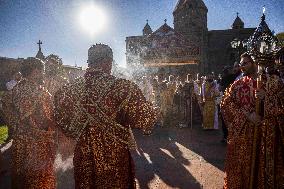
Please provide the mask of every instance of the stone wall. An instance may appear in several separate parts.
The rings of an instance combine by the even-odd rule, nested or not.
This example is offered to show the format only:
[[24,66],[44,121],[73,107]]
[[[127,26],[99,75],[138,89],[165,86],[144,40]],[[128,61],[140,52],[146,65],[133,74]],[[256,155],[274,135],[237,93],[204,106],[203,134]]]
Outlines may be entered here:
[[218,30],[213,30],[208,32],[208,64],[209,70],[218,73],[220,73],[222,69],[225,65],[229,65],[233,66],[234,62],[238,60],[238,56],[245,50],[243,49],[233,49],[231,46],[231,41],[236,38],[240,39],[242,41],[247,39],[252,35],[255,30],[255,28],[246,28],[242,29],[238,29]]
[[[225,65],[233,65],[241,52],[231,47],[231,41],[236,38],[243,40],[248,39],[252,35],[256,28],[243,28],[244,24],[238,16],[238,14],[234,24],[241,24],[241,26],[235,27],[233,29],[208,31],[207,24],[207,14],[208,10],[205,4],[202,0],[179,0],[176,7],[173,12],[174,22],[174,31],[183,35],[190,43],[190,45],[198,47],[200,49],[198,71],[205,74],[213,71],[217,73],[220,73]],[[141,58],[137,52],[141,52],[143,44],[145,42],[143,36],[126,37],[126,49],[127,65],[130,66],[133,62],[138,63],[142,63]]]
[[[11,80],[14,74],[15,73],[20,71],[20,68],[24,59],[23,58],[13,59],[15,58],[0,57],[0,91],[4,91],[7,90],[6,87],[6,83]],[[79,76],[80,76],[84,75],[85,71],[81,69],[83,68],[81,67],[76,67],[67,65],[63,65],[63,72],[65,72],[68,80],[71,81],[72,81]]]

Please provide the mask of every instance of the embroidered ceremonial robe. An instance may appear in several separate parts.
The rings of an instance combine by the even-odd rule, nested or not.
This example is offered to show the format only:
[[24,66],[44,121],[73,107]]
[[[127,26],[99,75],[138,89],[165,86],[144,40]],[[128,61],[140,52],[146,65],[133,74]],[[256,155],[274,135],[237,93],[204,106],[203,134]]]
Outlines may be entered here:
[[258,163],[256,172],[257,172],[256,188],[264,189],[266,188],[277,189],[284,188],[284,83],[279,79],[274,80],[268,80],[266,87],[266,93],[264,103],[264,118],[262,124],[260,128],[260,147],[259,154],[257,157],[256,163]]
[[218,129],[218,111],[216,101],[216,97],[220,95],[217,85],[214,81],[214,83],[205,82],[202,86],[202,91],[204,104],[203,111],[203,128],[206,129]]
[[[108,189],[118,188],[117,189],[135,188],[134,166],[128,146],[127,138],[129,137],[129,127],[142,129],[146,133],[153,128],[155,120],[155,114],[150,103],[146,102],[144,97],[138,86],[128,80],[118,79],[112,76],[96,70],[88,70],[83,79],[78,79],[75,83],[65,87],[55,95],[56,117],[59,127],[66,127],[74,131],[78,137],[74,155],[74,165],[75,189],[97,188]],[[70,113],[73,115],[71,118]]]
[[[65,136],[60,129],[56,128],[56,133],[57,151],[57,158],[61,158],[62,159],[58,161],[63,161],[68,158],[68,157],[73,156],[74,150],[74,145],[75,141],[72,138],[68,137]],[[67,79],[65,79],[63,78],[63,74],[59,74],[57,75],[47,75],[45,79],[45,86],[50,94],[52,95],[52,99],[53,99],[56,92],[64,85],[68,83]],[[58,156],[58,153],[59,154],[61,155]]]
[[182,86],[181,87],[179,92],[181,93],[180,100],[180,108],[178,109],[182,110],[179,112],[180,116],[179,124],[186,126],[189,126],[191,122],[191,118],[192,104],[191,104],[193,99],[191,99],[193,94],[193,82],[187,82]]
[[203,100],[202,93],[202,82],[199,80],[195,80],[194,83],[194,90],[195,96],[197,100],[201,113],[202,113],[202,109],[203,107],[201,105]]
[[10,107],[17,120],[13,128],[14,128],[12,149],[12,187],[22,189],[54,189],[56,186],[56,180],[53,166],[55,157],[54,130],[53,109],[51,97],[49,93],[45,89],[40,86],[30,82],[24,79],[19,83],[15,87],[12,92],[13,107]]
[[225,182],[224,189],[248,189],[250,185],[252,164],[253,150],[254,129],[255,125],[248,121],[243,111],[244,110],[250,113],[255,112],[256,105],[254,95],[256,87],[256,80],[250,77],[246,76],[236,81],[226,90],[223,98],[221,104],[221,108],[224,120],[228,128],[228,137],[227,152],[225,162]]

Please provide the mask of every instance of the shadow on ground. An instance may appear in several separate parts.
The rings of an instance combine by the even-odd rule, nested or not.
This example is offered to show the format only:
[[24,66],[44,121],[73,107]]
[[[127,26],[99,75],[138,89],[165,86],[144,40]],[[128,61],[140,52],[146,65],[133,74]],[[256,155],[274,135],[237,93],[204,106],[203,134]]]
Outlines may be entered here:
[[[180,129],[176,127],[161,128],[159,127],[155,128],[153,136],[141,136],[139,131],[134,131],[138,146],[138,150],[132,152],[133,158],[136,164],[136,176],[139,187],[143,189],[154,188],[185,188],[183,189],[208,188],[222,188],[225,150],[225,145],[220,142],[221,136],[219,130],[209,130],[204,131],[199,125],[195,125],[193,129],[189,128],[184,128]],[[210,176],[215,177],[213,180],[207,179],[206,173],[207,175],[206,169],[211,169],[208,173],[216,174]]]
[[[170,127],[164,128],[156,127],[152,136],[142,136],[140,131],[134,131],[135,137],[137,141],[138,147],[137,151],[132,151],[132,155],[135,163],[136,176],[138,188],[145,189],[155,188],[160,189],[173,188],[188,189],[209,188],[207,189],[222,188],[223,182],[223,170],[226,145],[220,143],[221,136],[219,130],[203,131],[200,125],[194,125],[193,129],[189,128],[180,129],[176,127]],[[66,156],[57,158],[59,167],[57,170],[57,189],[70,189],[74,188],[73,165],[70,166],[71,157]],[[9,170],[10,150],[9,146],[11,143],[2,149],[3,164],[8,171],[2,174],[0,178],[0,188],[9,189],[11,180]]]

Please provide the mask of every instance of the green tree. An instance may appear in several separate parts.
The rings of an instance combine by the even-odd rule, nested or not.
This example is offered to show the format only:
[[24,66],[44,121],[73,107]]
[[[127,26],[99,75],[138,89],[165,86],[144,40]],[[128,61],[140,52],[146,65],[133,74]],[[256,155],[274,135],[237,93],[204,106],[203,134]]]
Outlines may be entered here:
[[281,45],[283,46],[284,44],[284,32],[280,32],[282,33],[278,33],[276,36],[279,40]]
[[5,126],[0,126],[0,145],[3,144],[6,139],[7,139],[8,135],[8,128]]

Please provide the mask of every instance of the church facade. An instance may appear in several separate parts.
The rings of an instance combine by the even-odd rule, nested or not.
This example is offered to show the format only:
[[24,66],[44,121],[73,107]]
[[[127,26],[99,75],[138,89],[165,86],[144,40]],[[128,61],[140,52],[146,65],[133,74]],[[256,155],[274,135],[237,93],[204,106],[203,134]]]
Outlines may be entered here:
[[150,72],[162,72],[175,75],[181,75],[190,73],[194,74],[198,72],[203,73],[207,73],[211,72],[220,73],[223,67],[227,65],[233,65],[238,59],[238,57],[242,50],[240,45],[236,48],[232,47],[231,42],[236,39],[239,41],[244,41],[250,37],[256,29],[254,28],[245,28],[243,22],[238,15],[234,21],[231,28],[226,30],[213,30],[209,31],[207,27],[207,14],[208,10],[205,4],[202,0],[179,0],[173,12],[174,22],[174,28],[170,27],[166,22],[159,28],[155,31],[153,31],[148,22],[148,20],[143,30],[143,34],[139,36],[132,36],[126,37],[126,59],[128,68],[132,70],[142,70]]
[[[24,62],[24,58],[20,58],[14,59],[16,58],[2,57],[0,55],[0,93],[7,90],[6,85],[7,82],[10,81],[15,73],[20,72],[21,67],[23,62]],[[35,57],[41,59],[45,64],[45,71],[47,71],[47,68],[50,67],[49,62],[47,62],[48,57],[54,57],[59,60],[60,64],[60,67],[62,67],[62,72],[64,72],[69,81],[73,81],[76,77],[83,75],[85,71],[80,67],[67,65],[63,65],[62,59],[58,57],[60,56],[54,55],[52,54],[46,57],[43,53],[41,47],[42,43],[39,39],[39,42],[37,43],[39,48],[37,53]]]

